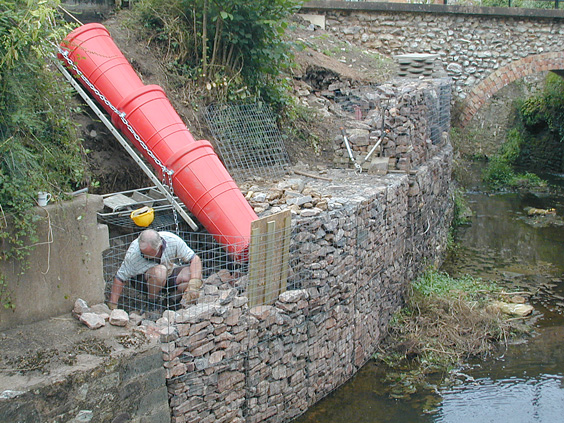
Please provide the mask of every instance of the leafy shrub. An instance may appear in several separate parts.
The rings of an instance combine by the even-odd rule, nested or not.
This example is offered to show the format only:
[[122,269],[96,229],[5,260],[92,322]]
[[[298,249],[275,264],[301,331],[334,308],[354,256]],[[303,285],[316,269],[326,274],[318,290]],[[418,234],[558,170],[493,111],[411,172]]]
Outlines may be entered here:
[[545,85],[543,92],[526,100],[521,106],[520,111],[523,121],[527,128],[532,131],[541,127],[548,127],[549,130],[557,134],[561,142],[564,142],[564,78],[554,73],[548,73]]
[[74,124],[71,119],[71,90],[50,68],[48,59],[53,53],[53,43],[57,43],[71,28],[56,25],[63,20],[56,16],[57,1],[34,2],[19,0],[0,0],[0,201],[2,217],[0,228],[0,241],[3,245],[0,261],[13,258],[22,264],[27,252],[34,242],[34,224],[35,214],[30,211],[35,204],[37,191],[50,191],[56,199],[82,185],[85,179],[84,152]]
[[[148,30],[153,33],[153,37],[167,53],[169,68],[188,76],[206,89],[200,91],[203,101],[220,100],[241,100],[250,96],[259,97],[271,104],[279,104],[284,98],[285,82],[278,78],[282,69],[289,66],[289,51],[282,37],[287,24],[285,19],[295,11],[299,2],[292,0],[260,0],[249,2],[239,0],[215,1],[206,0],[184,1],[142,0],[135,3],[135,9]],[[222,92],[217,91],[218,86],[222,88]]]

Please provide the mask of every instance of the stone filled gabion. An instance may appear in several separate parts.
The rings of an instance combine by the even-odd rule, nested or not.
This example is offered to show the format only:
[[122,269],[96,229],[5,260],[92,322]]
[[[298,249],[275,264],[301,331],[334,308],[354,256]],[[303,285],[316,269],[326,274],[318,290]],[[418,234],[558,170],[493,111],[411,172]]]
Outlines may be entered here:
[[[352,88],[344,82],[331,84],[326,90],[316,91],[311,87],[302,91],[301,101],[309,107],[318,109],[323,114],[330,114],[345,119],[344,128],[355,161],[361,165],[364,171],[372,171],[371,163],[378,156],[389,158],[388,170],[409,171],[418,167],[435,155],[450,129],[451,91],[451,81],[447,78],[436,79],[408,80],[369,87]],[[348,152],[343,134],[339,133],[334,135],[334,164],[340,167],[352,167],[353,164]],[[320,102],[320,98],[325,98],[327,102]],[[369,152],[373,153],[366,160]]]
[[[300,192],[315,192],[327,205],[313,215],[293,211],[290,259],[292,269],[287,291],[281,293],[273,303],[250,308],[245,290],[245,276],[233,281],[226,273],[208,278],[197,304],[169,316],[170,326],[161,336],[173,422],[241,422],[286,421],[303,413],[313,404],[350,378],[374,353],[394,312],[401,306],[408,281],[422,269],[422,263],[440,263],[452,212],[452,202],[449,187],[452,150],[448,142],[433,150],[436,154],[414,172],[380,177],[343,170],[328,171],[326,180],[305,180],[288,189]],[[283,192],[276,200],[279,208],[294,207],[293,201],[282,205]],[[255,185],[253,195],[269,189]]]

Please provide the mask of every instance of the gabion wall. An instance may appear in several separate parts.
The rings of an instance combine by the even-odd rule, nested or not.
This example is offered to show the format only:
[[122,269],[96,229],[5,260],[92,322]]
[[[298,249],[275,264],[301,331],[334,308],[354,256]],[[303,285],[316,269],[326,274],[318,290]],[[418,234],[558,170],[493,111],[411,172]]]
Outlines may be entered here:
[[[452,80],[446,78],[439,79],[405,80],[373,87],[349,88],[343,83],[335,86],[333,91],[324,90],[339,100],[334,107],[352,116],[356,115],[356,119],[347,121],[345,128],[355,162],[362,164],[363,170],[370,170],[370,160],[364,160],[375,144],[380,143],[378,147],[370,157],[380,156],[389,158],[388,169],[393,170],[410,171],[422,165],[436,154],[438,145],[443,144],[450,128],[450,116],[452,96],[451,89]],[[343,136],[339,134],[335,136],[335,165],[352,167]]]
[[197,305],[167,315],[169,326],[161,335],[173,422],[282,422],[297,416],[350,378],[371,356],[384,335],[391,316],[400,307],[409,281],[422,270],[424,263],[440,263],[445,247],[446,235],[452,214],[452,202],[449,188],[452,151],[448,143],[444,143],[439,154],[416,172],[390,175],[382,178],[366,175],[355,175],[356,185],[348,192],[340,186],[328,184],[315,188],[328,193],[338,191],[340,195],[331,194],[327,210],[313,217],[294,216],[292,225],[290,290],[280,294],[274,304],[249,307],[241,281],[223,283],[219,274],[209,277]]
[[[282,422],[291,420],[345,382],[371,357],[384,336],[391,317],[400,307],[409,284],[425,267],[442,262],[453,209],[451,182],[452,148],[449,143],[448,126],[429,118],[428,83],[424,82],[405,85],[398,107],[387,109],[394,118],[385,120],[392,124],[383,153],[394,139],[397,147],[402,128],[410,129],[409,140],[413,148],[405,151],[408,166],[384,175],[357,173],[351,169],[328,169],[323,178],[283,181],[276,185],[256,182],[246,194],[258,214],[266,215],[290,208],[292,217],[288,279],[284,290],[277,291],[272,304],[249,305],[249,275],[246,266],[231,261],[223,248],[214,243],[210,235],[182,232],[182,236],[203,259],[205,280],[198,302],[176,311],[165,310],[157,321],[143,325],[146,332],[160,336],[173,422]],[[116,262],[135,235],[114,240],[108,263]],[[434,103],[437,116],[447,117],[450,104]],[[107,281],[116,270],[107,264]],[[138,305],[133,301],[123,305],[135,311]],[[386,94],[394,98],[394,89]]]

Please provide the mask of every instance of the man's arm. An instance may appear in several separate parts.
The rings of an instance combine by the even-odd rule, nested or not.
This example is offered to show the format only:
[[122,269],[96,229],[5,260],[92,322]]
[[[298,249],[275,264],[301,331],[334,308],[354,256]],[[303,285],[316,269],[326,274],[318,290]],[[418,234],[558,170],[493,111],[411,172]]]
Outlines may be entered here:
[[190,278],[193,279],[200,279],[201,281],[202,275],[202,263],[200,257],[197,255],[195,253],[191,260],[190,265]]
[[113,309],[117,308],[117,304],[122,293],[124,285],[123,281],[116,277],[114,277],[113,283],[112,285],[110,297],[108,303],[108,308]]

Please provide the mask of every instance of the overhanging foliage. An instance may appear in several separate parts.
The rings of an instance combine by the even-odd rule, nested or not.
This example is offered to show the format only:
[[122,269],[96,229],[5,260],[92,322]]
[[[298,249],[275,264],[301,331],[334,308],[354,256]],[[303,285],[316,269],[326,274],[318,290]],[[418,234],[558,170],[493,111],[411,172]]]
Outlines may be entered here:
[[[46,1],[0,0],[0,200],[1,212],[0,241],[3,247],[0,260],[14,258],[21,263],[34,240],[34,224],[35,214],[30,211],[36,205],[37,191],[50,191],[56,199],[81,186],[85,178],[84,152],[74,124],[71,119],[71,91],[49,67],[51,56],[55,50],[54,45],[70,30],[56,14],[59,1]],[[7,303],[0,297],[1,303]]]

